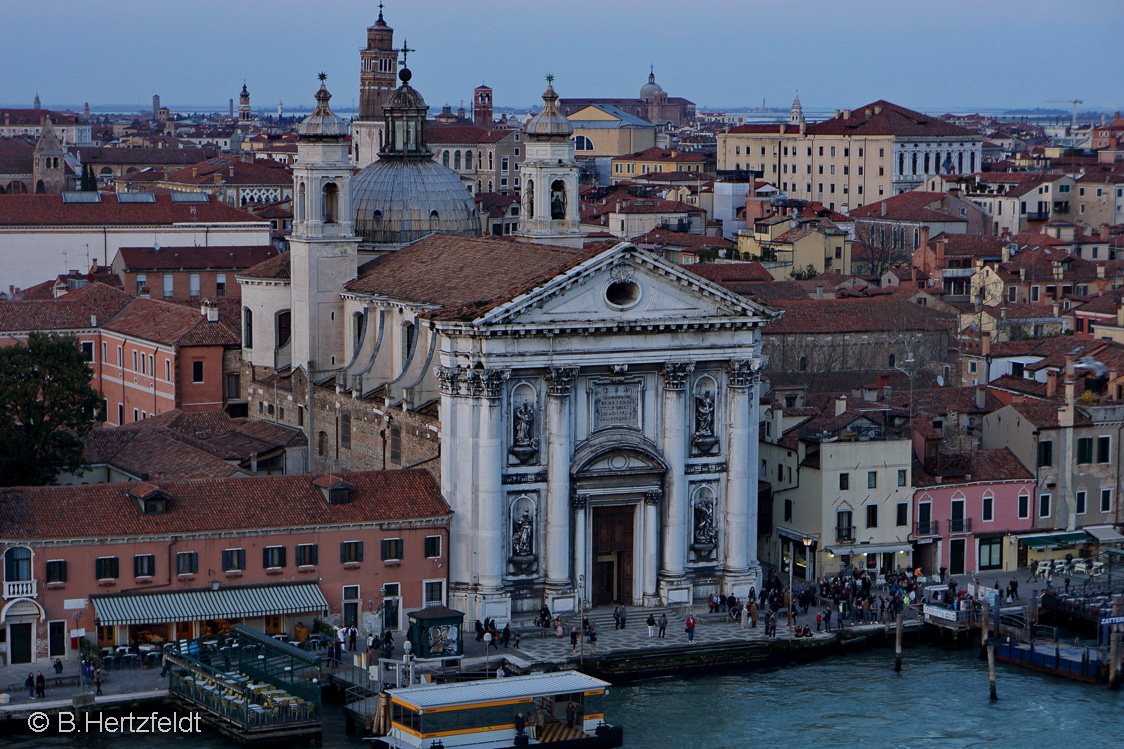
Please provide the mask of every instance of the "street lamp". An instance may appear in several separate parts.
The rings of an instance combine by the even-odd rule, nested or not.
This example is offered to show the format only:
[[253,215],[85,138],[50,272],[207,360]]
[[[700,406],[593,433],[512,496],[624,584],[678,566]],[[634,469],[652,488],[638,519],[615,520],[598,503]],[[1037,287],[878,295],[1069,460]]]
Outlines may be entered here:
[[788,609],[787,613],[789,628],[788,638],[790,647],[792,646],[794,622],[792,613],[794,600],[793,581],[794,556],[795,548],[794,543],[789,539],[789,550],[788,569],[789,575],[788,598]]
[[810,555],[810,548],[814,541],[814,539],[810,537],[803,538],[803,543],[805,547],[805,580],[810,582],[813,578],[812,571],[812,561]]
[[490,673],[490,646],[493,638],[491,632],[486,632],[483,637],[484,642],[486,647],[486,671]]
[[578,574],[579,618],[579,627],[581,627],[579,637],[580,649],[579,670],[584,669],[584,643],[586,633],[584,629],[584,574]]

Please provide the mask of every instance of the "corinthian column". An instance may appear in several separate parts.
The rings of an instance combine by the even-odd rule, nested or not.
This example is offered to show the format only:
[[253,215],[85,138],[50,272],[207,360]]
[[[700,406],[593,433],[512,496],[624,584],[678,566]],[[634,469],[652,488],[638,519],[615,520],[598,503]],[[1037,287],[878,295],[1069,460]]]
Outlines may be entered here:
[[[545,554],[546,584],[551,593],[557,593],[569,586],[571,542],[570,531],[570,493],[569,470],[571,442],[571,391],[577,368],[551,367],[547,376],[548,388],[546,434],[549,441],[547,449],[547,497],[546,550]],[[580,534],[585,531],[580,527],[575,531]]]
[[727,464],[725,502],[726,509],[724,521],[725,539],[725,569],[728,574],[743,574],[748,571],[750,535],[756,531],[749,526],[752,499],[757,495],[752,491],[756,473],[756,460],[751,453],[757,438],[751,419],[753,410],[752,397],[755,392],[756,371],[748,359],[729,362],[728,379],[729,428],[727,441],[729,453]]
[[673,362],[665,365],[663,372],[664,397],[661,447],[668,469],[665,479],[664,536],[661,577],[665,579],[677,579],[683,576],[686,557],[687,529],[687,489],[684,472],[687,449],[687,426],[685,422],[685,390],[688,378],[694,367],[693,363],[683,362]]
[[504,561],[507,554],[503,539],[507,521],[502,499],[502,428],[503,420],[501,411],[503,382],[510,376],[509,370],[486,369],[472,372],[471,393],[479,399],[479,425],[477,435],[477,468],[476,481],[478,514],[477,537],[479,584],[482,593],[494,593],[502,590]]

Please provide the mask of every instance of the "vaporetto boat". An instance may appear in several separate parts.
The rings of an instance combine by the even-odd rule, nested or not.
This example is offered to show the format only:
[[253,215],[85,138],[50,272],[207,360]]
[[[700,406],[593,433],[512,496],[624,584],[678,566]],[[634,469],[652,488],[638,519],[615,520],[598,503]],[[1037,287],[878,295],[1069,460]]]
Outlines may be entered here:
[[[372,740],[378,749],[451,749],[462,747],[477,749],[504,749],[547,744],[554,749],[598,749],[623,746],[623,728],[606,722],[605,704],[609,683],[575,671],[564,671],[459,683],[424,685],[390,689],[390,729],[386,735]],[[517,723],[525,727],[517,733]]]

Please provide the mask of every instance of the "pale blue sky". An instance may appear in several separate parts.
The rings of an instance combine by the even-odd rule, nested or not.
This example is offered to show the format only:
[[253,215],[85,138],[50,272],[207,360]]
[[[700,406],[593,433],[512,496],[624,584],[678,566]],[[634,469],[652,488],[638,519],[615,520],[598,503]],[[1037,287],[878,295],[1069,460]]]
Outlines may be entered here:
[[[652,62],[663,88],[706,107],[787,106],[797,88],[807,109],[853,108],[880,97],[926,111],[986,107],[1046,107],[1045,99],[1083,98],[1087,109],[1124,109],[1124,2],[1120,0],[945,0],[936,4],[903,0],[562,0],[386,0],[386,19],[395,30],[397,44],[408,38],[415,84],[432,107],[470,101],[471,89],[483,81],[494,88],[496,105],[525,106],[538,101],[546,72],[553,72],[561,96],[636,96]],[[37,90],[46,107],[80,103],[149,105],[155,92],[174,110],[196,105],[222,106],[247,81],[255,108],[311,104],[318,71],[325,70],[335,103],[349,107],[358,97],[358,51],[365,43],[365,28],[377,18],[377,2],[350,0],[33,0],[5,0],[0,36],[5,61],[0,71],[0,104],[29,106]]]

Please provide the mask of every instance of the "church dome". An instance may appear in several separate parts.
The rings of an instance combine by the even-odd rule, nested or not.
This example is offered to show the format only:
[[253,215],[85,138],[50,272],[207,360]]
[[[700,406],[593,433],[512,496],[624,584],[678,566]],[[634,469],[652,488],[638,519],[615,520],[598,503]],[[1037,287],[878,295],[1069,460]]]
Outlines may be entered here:
[[653,98],[658,94],[663,93],[663,89],[655,80],[654,71],[651,71],[649,77],[648,82],[641,87],[640,92],[640,99],[649,99]]
[[562,139],[568,139],[573,133],[573,127],[571,123],[557,108],[556,104],[559,98],[552,87],[552,77],[548,75],[548,87],[542,96],[544,103],[543,109],[529,120],[524,128],[526,136],[549,140]]
[[474,198],[455,172],[430,159],[382,159],[374,162],[352,177],[350,190],[353,202],[356,234],[367,244],[407,244],[434,232],[479,237],[480,229]]
[[343,138],[347,133],[347,127],[344,121],[331,111],[328,103],[331,97],[322,81],[320,88],[316,94],[317,104],[315,111],[301,122],[297,129],[298,135],[304,138],[318,139],[325,138]]

